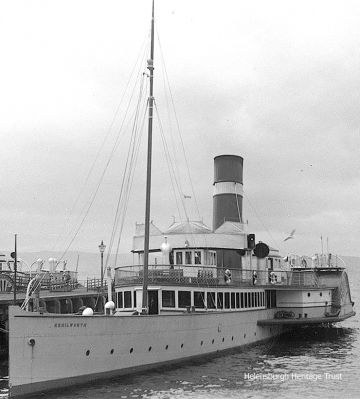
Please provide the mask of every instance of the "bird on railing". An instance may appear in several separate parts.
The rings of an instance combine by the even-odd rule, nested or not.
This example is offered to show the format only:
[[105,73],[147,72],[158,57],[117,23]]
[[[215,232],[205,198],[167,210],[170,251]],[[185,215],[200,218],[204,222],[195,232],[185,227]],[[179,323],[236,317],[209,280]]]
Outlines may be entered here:
[[283,240],[284,242],[290,240],[290,239],[294,239],[294,235],[296,230],[294,228],[287,237]]

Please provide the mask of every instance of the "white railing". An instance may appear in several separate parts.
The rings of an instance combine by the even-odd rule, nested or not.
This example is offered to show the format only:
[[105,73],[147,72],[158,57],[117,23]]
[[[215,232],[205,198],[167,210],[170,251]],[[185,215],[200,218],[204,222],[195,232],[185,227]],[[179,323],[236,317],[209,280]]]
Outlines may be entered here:
[[[281,285],[318,287],[318,280],[315,270],[269,271],[259,271],[238,269],[234,268],[228,269],[202,266],[198,265],[194,266],[182,265],[160,265],[149,265],[148,272],[148,284],[178,285],[215,286],[223,286],[264,285],[272,286]],[[115,286],[134,285],[142,285],[143,281],[143,265],[128,266],[120,267],[115,270]]]

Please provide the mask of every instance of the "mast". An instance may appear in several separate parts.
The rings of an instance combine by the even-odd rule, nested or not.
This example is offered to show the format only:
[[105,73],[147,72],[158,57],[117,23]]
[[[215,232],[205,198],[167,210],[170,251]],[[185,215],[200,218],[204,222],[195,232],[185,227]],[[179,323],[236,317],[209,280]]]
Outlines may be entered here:
[[147,67],[149,70],[150,85],[149,89],[148,106],[148,136],[147,159],[146,197],[145,214],[145,225],[144,248],[144,259],[143,282],[143,290],[142,307],[144,312],[148,314],[148,273],[149,251],[149,241],[150,219],[151,179],[152,151],[152,134],[153,112],[154,97],[153,96],[154,49],[154,0],[152,2],[151,36],[150,57],[147,62]]
[[13,300],[15,306],[16,304],[17,286],[16,287],[17,281],[17,234],[15,234],[14,251],[14,289],[13,293],[14,297]]

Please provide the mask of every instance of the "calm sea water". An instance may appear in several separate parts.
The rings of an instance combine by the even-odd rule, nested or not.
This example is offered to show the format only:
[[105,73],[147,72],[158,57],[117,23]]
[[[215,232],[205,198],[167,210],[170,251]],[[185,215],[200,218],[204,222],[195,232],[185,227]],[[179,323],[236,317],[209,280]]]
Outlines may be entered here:
[[[303,329],[265,344],[261,344],[206,361],[190,362],[179,367],[173,367],[126,377],[122,376],[111,380],[69,388],[60,392],[37,396],[50,399],[105,399],[112,398],[116,399],[145,398],[159,399],[182,398],[323,398],[360,398],[360,318],[357,316],[332,328],[313,328]],[[353,301],[360,302],[360,271],[349,270]],[[2,377],[0,383],[2,388],[0,397],[7,398],[7,373],[6,364],[3,364],[0,370]],[[255,375],[257,379],[248,379]]]

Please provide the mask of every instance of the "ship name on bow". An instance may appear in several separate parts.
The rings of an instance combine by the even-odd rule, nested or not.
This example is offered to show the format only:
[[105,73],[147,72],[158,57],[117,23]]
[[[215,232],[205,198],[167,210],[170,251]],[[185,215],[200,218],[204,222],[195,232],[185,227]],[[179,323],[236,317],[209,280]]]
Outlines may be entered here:
[[87,327],[87,323],[55,323],[54,326],[54,328],[85,328]]

